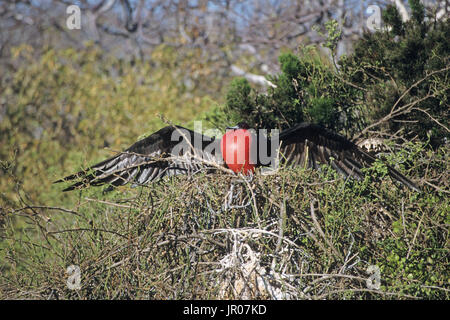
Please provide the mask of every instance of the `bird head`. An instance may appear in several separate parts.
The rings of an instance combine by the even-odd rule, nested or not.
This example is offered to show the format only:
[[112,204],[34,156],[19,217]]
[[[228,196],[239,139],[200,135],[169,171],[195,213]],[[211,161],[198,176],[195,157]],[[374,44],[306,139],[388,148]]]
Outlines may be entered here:
[[236,126],[230,127],[225,128],[228,130],[235,130],[242,129],[246,130],[250,129],[250,126],[245,122],[239,122]]

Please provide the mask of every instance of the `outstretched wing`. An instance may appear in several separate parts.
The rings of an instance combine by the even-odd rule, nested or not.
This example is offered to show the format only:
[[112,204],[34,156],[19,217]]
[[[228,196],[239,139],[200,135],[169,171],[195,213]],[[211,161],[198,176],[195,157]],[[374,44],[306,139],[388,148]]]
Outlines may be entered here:
[[168,126],[137,142],[123,152],[83,170],[54,182],[76,181],[62,191],[68,191],[76,189],[107,184],[113,187],[122,185],[132,182],[138,185],[142,185],[157,180],[166,176],[195,173],[203,169],[214,169],[220,156],[215,154],[221,150],[218,146],[218,140],[179,126]]
[[[287,165],[298,165],[316,169],[319,167],[319,163],[325,164],[329,164],[336,170],[345,176],[351,176],[359,180],[363,178],[362,168],[371,166],[377,159],[344,137],[318,125],[307,123],[302,123],[280,133],[279,138],[281,146],[280,152]],[[396,170],[391,167],[387,166],[389,174],[394,180],[398,181],[414,190],[419,191],[418,187],[411,181]]]

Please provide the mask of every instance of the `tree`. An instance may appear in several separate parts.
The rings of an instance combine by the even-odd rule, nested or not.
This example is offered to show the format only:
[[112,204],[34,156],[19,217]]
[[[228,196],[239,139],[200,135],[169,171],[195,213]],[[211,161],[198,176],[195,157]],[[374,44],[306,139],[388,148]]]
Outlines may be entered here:
[[[279,58],[281,73],[268,79],[275,85],[264,92],[259,92],[251,87],[246,79],[238,78],[233,81],[226,96],[226,103],[222,111],[227,117],[215,118],[209,118],[214,121],[218,119],[233,123],[240,121],[245,121],[254,127],[285,129],[303,121],[307,121],[317,123],[334,130],[351,129],[350,132],[362,125],[357,118],[358,99],[358,90],[342,81],[339,75],[330,64],[322,61],[314,47],[305,47],[300,57],[290,52],[281,54]],[[352,121],[354,126],[347,125]],[[218,122],[216,126],[222,126]]]
[[388,6],[383,13],[384,20],[390,29],[373,33],[366,33],[360,40],[355,43],[355,52],[347,59],[341,61],[342,70],[347,76],[347,80],[365,89],[362,93],[366,108],[367,115],[372,123],[362,134],[377,128],[392,133],[403,131],[406,138],[411,138],[417,135],[423,140],[430,138],[434,145],[441,145],[449,133],[449,106],[450,86],[449,80],[450,72],[449,62],[450,42],[448,35],[450,31],[450,20],[437,20],[435,16],[428,14],[419,0],[410,0],[411,14],[411,19],[403,22],[395,6]]
[[[254,126],[283,129],[301,121],[311,121],[358,138],[364,137],[368,133],[408,139],[418,136],[423,141],[430,139],[435,146],[444,143],[449,131],[448,127],[450,86],[449,81],[450,24],[448,20],[438,20],[426,14],[425,7],[417,0],[410,0],[411,18],[404,22],[395,5],[390,5],[383,12],[383,20],[388,27],[373,33],[366,32],[363,37],[354,43],[355,53],[341,57],[335,66],[323,61],[310,47],[305,47],[298,56],[291,53],[283,54],[279,58],[281,74],[268,78],[274,86],[261,93],[251,88],[248,82],[240,79],[233,82],[228,93],[224,112],[228,117],[228,121],[244,120]],[[326,23],[328,34],[325,46],[329,48],[334,60],[339,36],[336,23]]]

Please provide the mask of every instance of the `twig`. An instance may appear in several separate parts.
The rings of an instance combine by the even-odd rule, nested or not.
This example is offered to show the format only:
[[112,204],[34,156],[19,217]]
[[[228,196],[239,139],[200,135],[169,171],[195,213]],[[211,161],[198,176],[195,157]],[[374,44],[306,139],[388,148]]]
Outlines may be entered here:
[[84,199],[88,201],[96,202],[105,204],[118,207],[130,209],[134,208],[132,206],[124,205],[112,202],[101,200],[89,198],[85,197]]
[[[82,217],[82,215],[75,211],[59,207],[45,206],[39,206],[36,205],[32,206],[28,206],[18,209],[14,210],[12,213],[18,212],[21,211],[28,209],[40,209],[55,210],[64,212],[76,215]],[[34,213],[35,216],[38,213]]]
[[413,108],[412,109],[412,110],[416,110],[424,113],[440,126],[444,128],[447,132],[450,132],[450,129],[446,127],[446,126],[441,123],[436,119],[430,115],[427,111],[417,107]]
[[379,290],[369,289],[340,289],[336,290],[333,290],[318,296],[312,297],[315,299],[321,300],[332,294],[342,293],[349,292],[366,292],[389,296],[395,296],[404,297],[412,299],[420,299],[420,298],[413,296],[410,295],[391,292],[384,292]]
[[410,245],[408,243],[409,249],[408,247],[408,252],[406,258],[407,259],[408,259],[411,251],[414,245],[416,239],[422,222],[425,216],[423,213],[420,219],[414,235],[412,241]]
[[119,236],[128,240],[128,237],[119,233],[118,232],[104,229],[94,228],[77,228],[75,229],[69,229],[54,231],[48,231],[47,234],[50,235],[62,233],[71,232],[89,231],[94,232],[101,232],[110,233]]
[[437,191],[445,193],[450,194],[450,192],[441,188],[437,187],[439,186],[434,185],[429,182],[425,180],[422,180],[424,183],[436,189]]
[[419,80],[412,85],[406,90],[403,93],[397,100],[392,107],[390,113],[381,119],[374,123],[368,126],[359,133],[356,138],[363,136],[367,131],[376,126],[380,125],[380,124],[389,120],[394,117],[407,112],[411,111],[412,107],[418,103],[423,101],[429,98],[434,96],[433,94],[429,94],[419,99],[405,105],[397,109],[396,109],[398,105],[402,100],[411,90],[430,77],[438,73],[444,72],[450,70],[450,65],[442,69],[433,71],[428,74],[423,78]]
[[310,210],[312,219],[315,226],[317,230],[322,237],[326,242],[333,252],[335,256],[342,260],[343,258],[340,253],[339,253],[331,242],[325,235],[323,231],[318,222],[317,218],[315,214],[314,207],[314,200],[311,200],[310,205]]
[[[251,196],[253,203],[254,208],[258,226],[261,228],[260,223],[260,219],[257,206],[256,198],[252,188],[247,180],[243,175],[242,178],[246,184],[249,190],[250,190]],[[241,176],[241,173],[240,174]]]

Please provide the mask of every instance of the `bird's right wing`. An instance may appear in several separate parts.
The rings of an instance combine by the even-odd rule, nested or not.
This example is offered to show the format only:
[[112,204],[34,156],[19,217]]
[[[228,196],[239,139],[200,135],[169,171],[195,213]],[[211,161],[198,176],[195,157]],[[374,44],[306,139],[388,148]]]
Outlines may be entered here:
[[[360,181],[364,176],[362,168],[370,167],[377,159],[344,137],[318,125],[307,123],[302,123],[280,133],[279,138],[281,144],[280,151],[283,157],[283,161],[288,165],[301,166],[317,169],[319,163],[325,164],[329,164],[336,170],[345,176],[352,176]],[[389,175],[395,180],[415,191],[419,191],[418,187],[411,181],[395,169],[386,165]]]
[[85,169],[54,182],[76,181],[62,191],[68,191],[93,186],[108,184],[113,187],[123,185],[131,182],[138,185],[143,185],[166,176],[197,173],[203,169],[215,169],[220,163],[220,154],[219,141],[209,137],[179,126],[168,126],[137,142],[123,152]]

